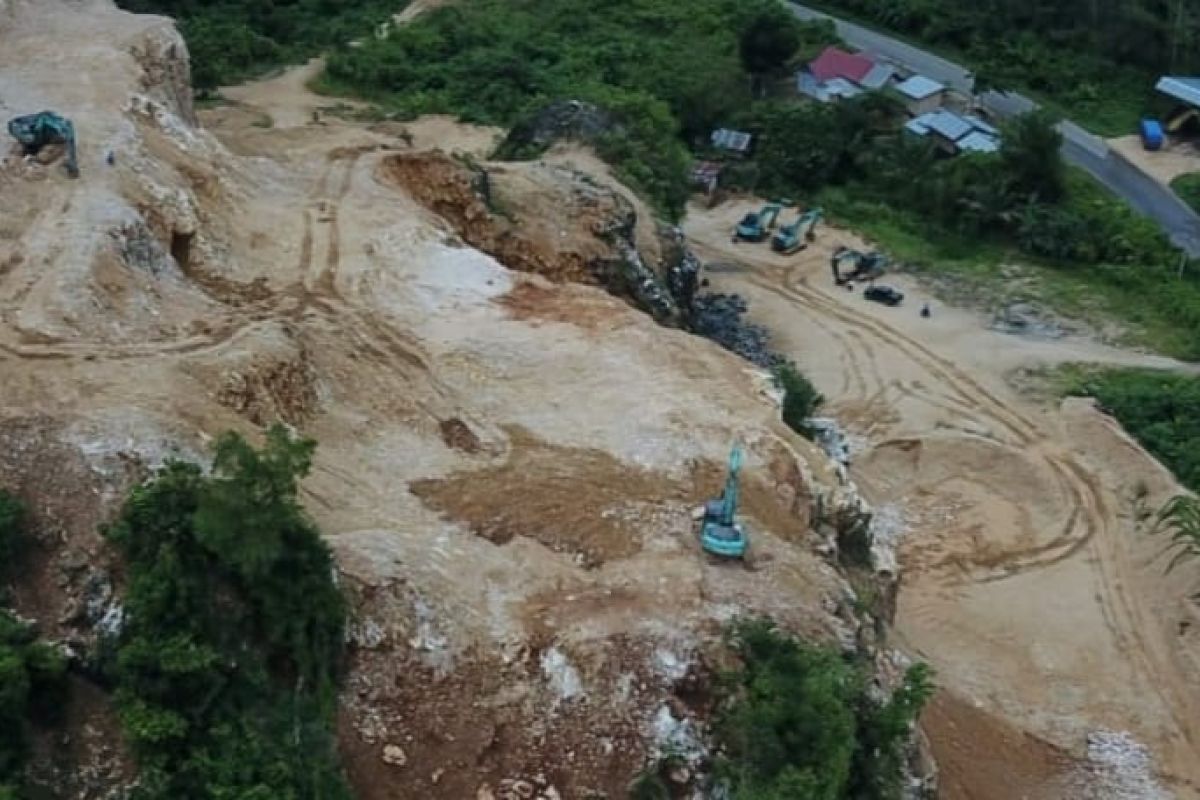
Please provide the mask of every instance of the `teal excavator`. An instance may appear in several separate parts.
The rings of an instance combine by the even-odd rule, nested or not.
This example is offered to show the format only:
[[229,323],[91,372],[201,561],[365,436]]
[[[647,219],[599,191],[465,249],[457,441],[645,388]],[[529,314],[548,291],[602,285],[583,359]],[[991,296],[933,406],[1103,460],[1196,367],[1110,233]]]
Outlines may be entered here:
[[734,241],[762,242],[767,236],[769,231],[773,228],[778,217],[782,210],[782,206],[777,203],[768,203],[758,212],[752,212],[745,215],[735,228]]
[[9,133],[22,145],[25,155],[33,155],[49,144],[64,144],[66,148],[66,169],[71,178],[77,178],[79,174],[74,126],[70,121],[53,112],[45,111],[36,114],[18,117],[10,120],[7,126]]
[[[886,256],[878,251],[863,253],[840,245],[831,256],[831,268],[836,285],[842,286],[853,281],[872,281],[882,276],[888,265],[888,260]],[[842,269],[846,266],[850,267],[847,272]]]
[[791,255],[805,248],[807,244],[815,239],[815,228],[817,224],[823,217],[822,209],[814,208],[800,214],[792,224],[782,226],[772,239],[771,245],[774,251],[786,255]]
[[743,526],[735,520],[738,506],[738,475],[742,460],[742,452],[740,446],[734,445],[729,459],[728,472],[723,493],[718,498],[705,503],[703,519],[701,526],[701,546],[704,551],[714,555],[726,558],[744,558],[748,544]]

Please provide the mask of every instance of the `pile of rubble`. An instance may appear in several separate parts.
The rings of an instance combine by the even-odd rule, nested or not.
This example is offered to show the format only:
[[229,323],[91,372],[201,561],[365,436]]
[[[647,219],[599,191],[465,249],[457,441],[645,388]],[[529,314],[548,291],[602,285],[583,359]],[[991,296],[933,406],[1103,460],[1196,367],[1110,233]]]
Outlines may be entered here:
[[695,297],[692,308],[691,328],[693,332],[710,339],[726,349],[765,369],[772,369],[783,364],[783,358],[770,347],[770,335],[765,327],[746,321],[744,316],[748,308],[746,300],[737,294],[709,293]]

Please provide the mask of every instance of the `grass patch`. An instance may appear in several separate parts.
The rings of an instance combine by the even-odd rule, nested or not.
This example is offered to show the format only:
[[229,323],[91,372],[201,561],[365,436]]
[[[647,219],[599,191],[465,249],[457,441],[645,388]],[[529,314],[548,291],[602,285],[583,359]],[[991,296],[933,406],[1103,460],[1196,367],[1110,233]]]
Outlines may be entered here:
[[1200,172],[1184,174],[1175,178],[1169,183],[1173,191],[1188,205],[1194,210],[1200,213]]

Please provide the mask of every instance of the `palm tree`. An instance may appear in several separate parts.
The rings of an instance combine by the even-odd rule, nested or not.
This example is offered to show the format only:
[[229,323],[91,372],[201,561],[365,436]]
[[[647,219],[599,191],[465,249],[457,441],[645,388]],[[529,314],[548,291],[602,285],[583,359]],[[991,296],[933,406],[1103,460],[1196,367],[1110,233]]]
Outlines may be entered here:
[[1166,569],[1168,573],[1183,561],[1200,556],[1200,499],[1190,495],[1177,495],[1165,504],[1158,514],[1152,533],[1157,533],[1165,530],[1171,533],[1171,541],[1167,549],[1177,551]]

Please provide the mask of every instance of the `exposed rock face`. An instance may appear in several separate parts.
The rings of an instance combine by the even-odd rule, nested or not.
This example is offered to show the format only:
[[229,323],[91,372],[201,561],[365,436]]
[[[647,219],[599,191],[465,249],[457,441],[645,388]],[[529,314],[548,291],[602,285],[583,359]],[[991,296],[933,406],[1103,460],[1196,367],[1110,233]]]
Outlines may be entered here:
[[539,274],[553,281],[601,285],[614,294],[629,299],[661,321],[681,323],[689,313],[698,264],[683,247],[677,230],[664,229],[664,262],[648,265],[636,242],[637,212],[627,199],[579,171],[543,164],[482,165],[434,152],[390,155],[383,165],[383,176],[408,190],[420,202],[450,223],[467,243],[486,252],[511,269]]
[[612,114],[596,105],[576,100],[560,100],[552,103],[530,117],[515,124],[497,150],[497,157],[506,158],[525,156],[538,153],[557,141],[568,139],[589,143],[602,135],[616,132],[620,126]]
[[161,103],[177,116],[190,125],[196,125],[194,109],[189,56],[186,44],[174,25],[162,25],[147,30],[129,44],[129,52],[142,70],[140,85],[145,94]]

